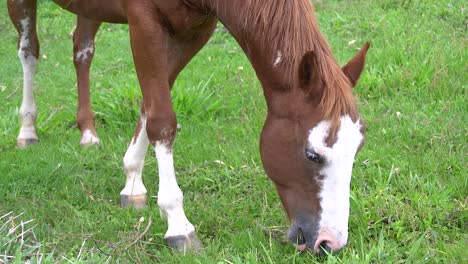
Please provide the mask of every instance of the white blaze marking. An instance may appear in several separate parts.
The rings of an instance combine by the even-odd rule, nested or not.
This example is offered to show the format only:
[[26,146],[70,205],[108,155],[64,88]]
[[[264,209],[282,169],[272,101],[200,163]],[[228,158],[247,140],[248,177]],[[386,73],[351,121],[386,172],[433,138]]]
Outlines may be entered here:
[[[320,203],[322,209],[320,221],[319,239],[322,237],[331,242],[335,242],[332,248],[341,248],[346,244],[348,235],[349,202],[351,174],[355,155],[363,137],[360,130],[361,126],[358,120],[354,123],[350,117],[346,115],[341,117],[341,124],[337,136],[336,142],[332,147],[328,147],[325,142],[328,136],[330,122],[323,121],[310,131],[309,139],[309,147],[314,149],[318,153],[324,156],[326,160],[324,167],[320,172],[324,177],[322,184],[322,188],[319,195],[321,199]],[[335,239],[330,241],[330,237]]]
[[144,164],[145,156],[149,143],[146,130],[146,117],[142,115],[141,120],[141,129],[139,135],[136,135],[136,140],[134,137],[130,144],[124,157],[124,166],[126,173],[126,183],[124,188],[120,194],[129,196],[136,195],[143,195],[147,193],[147,191],[142,181],[142,172]]
[[89,129],[87,129],[83,132],[80,143],[82,145],[98,144],[99,142],[99,138],[98,138],[94,135],[93,134]]
[[89,55],[93,53],[94,51],[93,43],[90,41],[86,43],[85,47],[81,49],[76,53],[75,57],[75,61],[83,62],[87,60]]
[[163,142],[157,141],[155,145],[155,149],[159,170],[159,180],[158,203],[162,217],[167,218],[168,224],[168,229],[165,235],[165,238],[174,236],[187,235],[195,231],[194,227],[188,220],[183,209],[183,194],[178,185],[175,174],[173,162],[173,157],[171,149]]
[[23,70],[23,94],[22,103],[20,109],[21,125],[20,132],[17,139],[36,139],[38,138],[35,131],[35,123],[37,115],[37,111],[34,98],[33,89],[33,83],[37,60],[33,55],[23,51],[29,46],[30,42],[27,36],[30,30],[30,20],[26,18],[20,21],[22,29],[22,33],[19,46],[18,55],[21,61]]
[[282,55],[281,51],[277,51],[276,57],[273,65],[275,68],[282,60]]

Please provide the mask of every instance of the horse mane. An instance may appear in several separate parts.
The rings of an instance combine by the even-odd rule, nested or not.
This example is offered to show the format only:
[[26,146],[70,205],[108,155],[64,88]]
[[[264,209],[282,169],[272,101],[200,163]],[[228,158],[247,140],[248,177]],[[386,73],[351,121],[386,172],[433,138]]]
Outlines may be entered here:
[[286,81],[297,87],[299,82],[298,73],[299,65],[304,54],[310,51],[314,52],[316,60],[317,70],[325,86],[320,103],[324,118],[329,120],[338,128],[341,115],[348,114],[355,121],[357,117],[356,104],[349,81],[334,58],[328,43],[318,27],[314,9],[309,0],[244,0],[239,2],[240,7],[243,26],[244,31],[255,35],[262,48],[269,49],[273,62],[273,57],[277,51],[282,51],[282,64],[286,69]]

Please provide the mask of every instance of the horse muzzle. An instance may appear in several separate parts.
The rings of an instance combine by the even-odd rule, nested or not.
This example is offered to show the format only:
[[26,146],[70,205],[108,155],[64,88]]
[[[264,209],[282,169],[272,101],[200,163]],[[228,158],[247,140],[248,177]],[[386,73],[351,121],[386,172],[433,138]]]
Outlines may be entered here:
[[317,254],[324,255],[337,252],[346,245],[347,235],[337,231],[333,228],[329,227],[320,227],[318,221],[311,221],[311,218],[307,219],[300,217],[295,219],[288,231],[288,238],[292,243],[296,245],[297,250],[302,251],[309,249],[314,251]]

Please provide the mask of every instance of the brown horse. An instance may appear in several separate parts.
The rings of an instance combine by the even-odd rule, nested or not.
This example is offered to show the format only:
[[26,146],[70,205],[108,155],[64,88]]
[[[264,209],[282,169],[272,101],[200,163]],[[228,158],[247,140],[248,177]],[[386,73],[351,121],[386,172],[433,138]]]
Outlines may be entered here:
[[[172,147],[176,131],[176,118],[170,99],[170,90],[178,74],[195,54],[206,44],[219,19],[239,43],[252,64],[262,85],[267,105],[267,116],[260,140],[261,158],[267,174],[274,182],[291,224],[288,237],[301,250],[311,248],[316,252],[337,251],[347,243],[348,227],[350,182],[354,158],[364,141],[364,125],[358,114],[352,91],[363,69],[369,43],[343,68],[339,67],[318,27],[314,12],[309,0],[248,0],[240,1],[218,0],[142,0],[138,1],[122,0],[105,1],[93,0],[54,0],[57,4],[74,13],[92,20],[129,24],[130,38],[135,65],[143,96],[141,114],[134,136],[124,157],[126,184],[121,193],[121,205],[140,208],[146,204],[147,192],[141,176],[148,144],[154,145],[159,168],[159,182],[158,203],[162,217],[167,217],[168,227],[165,237],[170,247],[178,249],[197,249],[202,245],[195,235],[195,229],[185,215],[183,208],[183,195],[176,181],[173,163]],[[23,54],[20,45],[20,54],[27,63],[31,56],[26,50]]]

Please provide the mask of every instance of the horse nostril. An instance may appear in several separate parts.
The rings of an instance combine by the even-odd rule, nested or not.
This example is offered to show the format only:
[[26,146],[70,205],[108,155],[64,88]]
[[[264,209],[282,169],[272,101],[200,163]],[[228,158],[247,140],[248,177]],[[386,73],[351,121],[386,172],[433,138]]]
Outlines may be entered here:
[[328,244],[328,242],[326,241],[322,241],[319,246],[319,254],[323,256],[328,256],[326,255],[332,253],[332,250]]
[[297,234],[297,243],[298,245],[302,245],[306,243],[305,236],[304,238],[304,234],[301,229],[300,227]]
[[303,251],[307,248],[306,241],[306,236],[301,228],[297,226],[292,226],[289,230],[288,238],[292,243],[296,245],[296,246],[299,251]]
[[321,233],[315,242],[314,247],[314,249],[315,253],[323,255],[332,254],[334,254],[338,252],[346,243],[346,241],[341,241],[337,239],[333,236],[327,233]]

